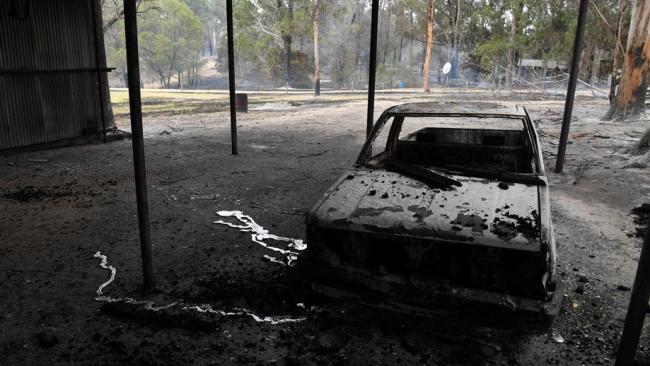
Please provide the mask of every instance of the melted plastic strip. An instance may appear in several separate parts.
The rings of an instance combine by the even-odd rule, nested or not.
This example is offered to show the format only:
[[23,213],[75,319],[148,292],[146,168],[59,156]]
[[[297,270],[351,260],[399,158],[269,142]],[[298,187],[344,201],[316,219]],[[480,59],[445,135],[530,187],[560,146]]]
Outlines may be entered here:
[[185,311],[192,311],[215,314],[223,316],[247,316],[252,318],[257,322],[268,323],[274,325],[290,323],[295,323],[304,321],[307,317],[295,318],[291,318],[287,316],[274,317],[268,316],[260,316],[244,308],[235,308],[234,311],[228,312],[221,310],[214,310],[211,305],[207,304],[199,305],[185,305],[184,303],[174,302],[156,307],[154,301],[138,300],[128,297],[114,297],[103,295],[103,290],[116,279],[117,269],[109,264],[107,256],[98,251],[94,254],[94,258],[101,259],[100,266],[105,269],[110,270],[111,274],[110,279],[100,285],[96,291],[97,295],[94,299],[99,302],[112,303],[122,302],[135,305],[143,305],[145,310],[154,311],[162,311],[177,306],[182,306],[181,309]]
[[206,305],[185,306],[181,309],[186,310],[192,310],[203,313],[208,313],[217,314],[223,316],[248,316],[254,319],[255,321],[269,323],[273,325],[302,322],[307,319],[305,317],[301,318],[277,317],[271,317],[269,316],[261,317],[255,314],[244,308],[236,308],[235,311],[230,312],[226,312],[222,310],[214,310],[211,306],[206,304]]
[[[213,223],[224,225],[238,229],[242,232],[247,232],[251,233],[251,240],[267,249],[280,253],[286,256],[286,263],[269,256],[263,256],[273,262],[281,263],[289,266],[293,266],[298,258],[299,252],[307,249],[307,245],[302,239],[298,239],[278,236],[271,234],[260,225],[256,223],[252,217],[247,215],[240,211],[218,211],[217,214],[222,217],[234,217],[244,225],[235,224],[221,220],[218,220]],[[292,249],[284,249],[273,246],[264,241],[271,240],[288,242],[287,247]]]
[[282,265],[286,265],[286,263],[282,261],[277,259],[276,257],[268,255],[264,255],[263,257],[270,262],[277,263]]
[[102,253],[98,251],[94,254],[94,258],[102,259],[101,260],[100,266],[105,269],[107,269],[111,271],[111,275],[109,280],[101,284],[98,288],[96,292],[99,297],[101,297],[103,293],[103,289],[106,287],[115,280],[116,274],[117,271],[115,267],[109,265],[108,263],[107,256],[100,254]]

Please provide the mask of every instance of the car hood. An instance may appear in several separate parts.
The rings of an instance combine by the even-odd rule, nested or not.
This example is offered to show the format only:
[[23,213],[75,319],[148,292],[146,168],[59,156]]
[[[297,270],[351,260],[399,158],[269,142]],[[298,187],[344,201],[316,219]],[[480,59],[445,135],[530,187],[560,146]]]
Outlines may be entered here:
[[328,192],[312,211],[309,220],[310,225],[360,231],[383,232],[396,235],[421,237],[444,241],[534,251],[540,251],[539,197],[538,186],[516,183],[504,183],[488,179],[451,175],[449,176],[461,182],[463,186],[448,189],[432,188],[422,182],[394,172],[379,170],[357,169],[346,173]]

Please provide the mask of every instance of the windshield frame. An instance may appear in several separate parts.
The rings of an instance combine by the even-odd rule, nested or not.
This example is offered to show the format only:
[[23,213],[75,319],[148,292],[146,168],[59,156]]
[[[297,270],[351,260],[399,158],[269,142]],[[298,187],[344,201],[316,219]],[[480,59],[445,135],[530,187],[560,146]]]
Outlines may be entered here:
[[[460,118],[464,117],[485,118],[494,118],[514,120],[518,120],[522,122],[524,135],[533,153],[534,169],[534,173],[509,173],[509,176],[522,176],[522,182],[529,181],[530,176],[545,176],[544,167],[541,158],[541,147],[539,143],[538,135],[526,109],[524,108],[525,114],[521,115],[490,113],[470,113],[418,112],[401,112],[397,113],[390,111],[395,107],[386,109],[378,119],[367,138],[356,161],[355,166],[376,169],[378,168],[369,164],[369,162],[374,156],[371,156],[373,144],[388,121],[392,118],[391,129],[388,136],[384,152],[391,156],[395,148],[405,117],[453,117]],[[471,174],[464,172],[458,172],[464,175],[474,177]]]

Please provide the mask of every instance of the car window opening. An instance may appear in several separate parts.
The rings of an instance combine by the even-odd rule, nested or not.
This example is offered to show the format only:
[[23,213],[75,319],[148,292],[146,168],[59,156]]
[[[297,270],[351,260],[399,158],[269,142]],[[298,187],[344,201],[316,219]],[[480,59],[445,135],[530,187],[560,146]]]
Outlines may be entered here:
[[[389,169],[394,170],[398,167],[408,167],[409,172],[416,172],[424,168],[432,170],[434,174],[446,173],[532,184],[544,184],[537,174],[534,149],[525,128],[524,121],[520,119],[488,118],[464,118],[454,117],[443,118],[421,117],[401,117],[388,120],[372,142],[370,153],[365,165],[371,168]],[[445,180],[434,178],[435,182],[445,185]]]

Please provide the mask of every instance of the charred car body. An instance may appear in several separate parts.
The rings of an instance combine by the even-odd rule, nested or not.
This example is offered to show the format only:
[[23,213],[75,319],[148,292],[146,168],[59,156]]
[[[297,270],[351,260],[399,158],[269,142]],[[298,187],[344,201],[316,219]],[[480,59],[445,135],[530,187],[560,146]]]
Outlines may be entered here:
[[442,113],[438,104],[414,103],[391,107],[381,115],[368,138],[353,169],[345,173],[312,208],[307,220],[307,240],[309,247],[304,260],[312,286],[316,291],[333,296],[347,296],[400,309],[428,309],[469,302],[494,305],[514,310],[527,310],[552,315],[559,307],[554,299],[556,252],[549,201],[549,193],[538,136],[534,125],[525,109],[483,105],[480,113],[447,105]]

